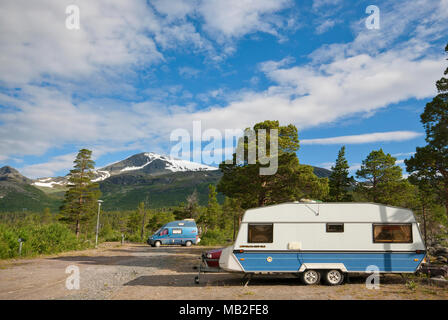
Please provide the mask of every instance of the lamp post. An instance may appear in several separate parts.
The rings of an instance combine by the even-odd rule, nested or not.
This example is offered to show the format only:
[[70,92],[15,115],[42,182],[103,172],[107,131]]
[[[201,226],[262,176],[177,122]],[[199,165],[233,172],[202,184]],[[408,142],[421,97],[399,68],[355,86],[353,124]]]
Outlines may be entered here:
[[99,247],[98,246],[98,241],[99,225],[99,219],[101,203],[104,201],[101,200],[96,201],[98,202],[98,211],[97,218],[96,233],[95,248]]

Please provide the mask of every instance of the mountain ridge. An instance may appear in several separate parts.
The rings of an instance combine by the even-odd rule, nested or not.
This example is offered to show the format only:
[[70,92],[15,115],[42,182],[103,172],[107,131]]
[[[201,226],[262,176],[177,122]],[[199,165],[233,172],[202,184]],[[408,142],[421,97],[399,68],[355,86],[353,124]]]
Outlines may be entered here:
[[[149,195],[151,207],[176,206],[196,190],[198,194],[200,204],[206,204],[208,193],[208,184],[218,184],[222,174],[218,168],[148,152],[142,152],[128,157],[122,160],[94,170],[95,175],[93,181],[98,182],[102,193],[103,206],[104,210],[132,210]],[[30,179],[24,176],[17,170],[9,166],[0,168],[0,211],[21,210],[28,207],[33,210],[42,211],[45,206],[57,209],[61,204],[68,182],[69,175],[64,176]],[[313,167],[315,174],[319,177],[328,177],[332,171],[323,168]],[[218,199],[224,199],[221,194]]]

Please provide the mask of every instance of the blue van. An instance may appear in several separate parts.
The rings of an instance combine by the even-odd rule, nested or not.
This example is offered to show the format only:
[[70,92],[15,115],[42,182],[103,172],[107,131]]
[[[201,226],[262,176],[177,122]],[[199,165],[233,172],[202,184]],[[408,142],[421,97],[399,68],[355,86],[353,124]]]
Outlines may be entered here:
[[163,244],[164,245],[183,245],[188,247],[194,244],[198,244],[200,240],[198,233],[198,229],[196,224],[194,220],[185,219],[185,220],[169,222],[156,231],[153,235],[149,237],[147,243],[154,247],[158,247]]

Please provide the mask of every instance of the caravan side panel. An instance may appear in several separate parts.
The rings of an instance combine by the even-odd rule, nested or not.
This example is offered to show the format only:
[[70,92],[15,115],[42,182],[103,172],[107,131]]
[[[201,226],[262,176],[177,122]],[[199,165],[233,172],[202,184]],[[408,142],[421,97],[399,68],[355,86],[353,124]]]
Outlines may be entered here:
[[274,252],[246,251],[242,252],[236,251],[234,253],[245,272],[298,272],[302,264],[324,264],[328,265],[335,264],[343,265],[348,272],[366,272],[369,266],[376,266],[380,272],[388,272],[411,273],[415,272],[425,255],[424,253],[406,252],[399,253],[377,252],[367,253],[369,252]]

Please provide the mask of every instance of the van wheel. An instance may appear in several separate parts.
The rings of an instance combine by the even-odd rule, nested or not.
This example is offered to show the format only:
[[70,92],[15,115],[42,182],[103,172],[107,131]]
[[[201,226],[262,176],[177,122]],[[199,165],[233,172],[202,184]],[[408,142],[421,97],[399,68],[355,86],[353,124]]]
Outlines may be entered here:
[[155,247],[160,247],[161,246],[161,242],[160,241],[156,241],[154,244]]
[[330,270],[325,273],[325,280],[327,284],[333,286],[342,284],[342,283],[344,279],[344,274],[339,270]]
[[186,247],[190,247],[192,244],[192,242],[190,241],[186,241],[185,244]]
[[305,283],[307,285],[314,285],[319,283],[320,279],[320,274],[318,271],[314,270],[307,270],[302,273],[301,278],[304,284]]

